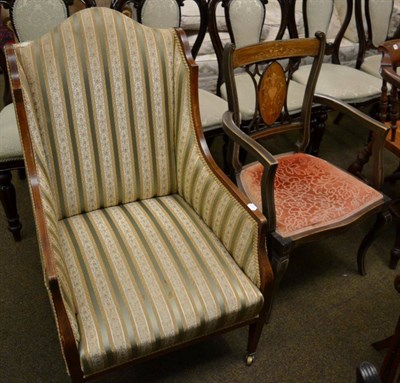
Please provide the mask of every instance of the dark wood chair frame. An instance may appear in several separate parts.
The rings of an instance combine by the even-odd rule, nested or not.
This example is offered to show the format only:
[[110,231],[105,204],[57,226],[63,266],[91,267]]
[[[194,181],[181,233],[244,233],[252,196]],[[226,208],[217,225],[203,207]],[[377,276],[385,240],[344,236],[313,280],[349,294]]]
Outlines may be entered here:
[[[35,206],[37,223],[38,237],[43,249],[43,260],[49,288],[49,293],[53,304],[64,357],[73,383],[79,383],[105,375],[110,371],[146,361],[185,347],[211,337],[218,333],[223,333],[241,327],[250,325],[247,349],[248,355],[246,360],[247,364],[251,364],[269,311],[272,294],[273,275],[268,263],[265,246],[267,227],[266,218],[258,211],[253,211],[252,215],[258,224],[259,246],[260,288],[266,303],[257,317],[183,344],[177,345],[141,358],[120,365],[105,371],[84,377],[80,366],[79,353],[63,300],[57,276],[54,258],[52,254],[46,227],[44,212],[37,180],[37,172],[27,124],[22,124],[21,129],[22,140],[26,154],[26,164],[28,176],[31,180],[32,190],[32,196]],[[248,202],[216,164],[209,151],[201,125],[198,98],[198,68],[191,55],[187,38],[183,30],[178,28],[177,32],[190,69],[190,80],[191,96],[193,100],[193,108],[192,112],[196,133],[196,137],[200,145],[205,161],[219,180],[232,194],[247,211],[248,209]],[[18,115],[21,121],[27,121],[26,113],[23,103],[23,98],[20,80],[17,67],[15,53],[12,47],[6,47],[6,55],[10,67],[11,79],[11,85]]]
[[[377,138],[374,143],[374,183],[378,186],[383,182],[382,159],[383,145],[388,128],[382,124],[349,105],[328,96],[315,96],[314,91],[318,72],[323,60],[325,40],[324,33],[319,33],[317,38],[321,40],[321,48],[318,54],[307,47],[307,43],[310,39],[295,39],[279,41],[269,43],[268,48],[253,45],[235,50],[234,44],[226,45],[224,55],[224,72],[226,77],[229,105],[229,111],[224,114],[223,125],[226,134],[235,142],[234,146],[233,167],[238,174],[241,170],[242,166],[238,148],[241,147],[264,166],[264,170],[261,182],[261,193],[263,213],[267,218],[268,227],[267,234],[267,243],[268,251],[275,274],[277,286],[286,271],[291,251],[301,244],[329,237],[346,230],[356,223],[370,216],[377,216],[376,221],[359,246],[357,257],[358,272],[362,275],[366,275],[365,261],[367,249],[385,224],[391,220],[391,216],[388,210],[390,200],[385,196],[383,203],[366,213],[362,212],[350,217],[338,225],[297,238],[283,238],[276,231],[276,218],[274,198],[274,179],[278,164],[274,156],[264,147],[255,140],[295,130],[300,131],[300,137],[296,145],[298,152],[305,152],[310,138],[310,127],[312,103],[316,102],[326,105],[330,108],[351,116],[356,121],[376,134]],[[271,61],[286,58],[298,58],[302,56],[315,56],[300,118],[294,121],[277,118],[273,124],[261,134],[251,135],[246,134],[240,127],[240,116],[235,81],[234,70],[239,67],[244,68],[249,71],[258,71],[257,64],[265,64],[266,60]]]
[[[398,130],[399,122],[400,118],[399,113],[399,99],[398,94],[400,87],[400,77],[397,73],[397,68],[400,67],[400,39],[387,41],[379,46],[379,50],[382,54],[381,67],[381,75],[383,79],[380,109],[380,117],[382,122],[390,121],[390,130],[384,146],[400,159],[400,134]],[[396,234],[395,243],[391,253],[391,260],[389,266],[393,269],[395,269],[400,258],[400,199],[392,203],[391,212],[396,219]],[[400,164],[397,169],[390,175],[385,178],[385,181],[393,183],[400,181]],[[390,94],[388,96],[388,82],[391,86]],[[369,154],[371,144],[366,148]]]

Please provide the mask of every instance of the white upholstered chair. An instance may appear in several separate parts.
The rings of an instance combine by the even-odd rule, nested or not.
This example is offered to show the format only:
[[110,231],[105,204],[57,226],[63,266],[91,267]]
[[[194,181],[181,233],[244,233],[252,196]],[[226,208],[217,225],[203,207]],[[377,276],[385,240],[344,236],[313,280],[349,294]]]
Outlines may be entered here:
[[[378,105],[381,88],[381,81],[376,77],[348,65],[340,65],[340,55],[344,34],[350,22],[353,11],[353,0],[322,0],[318,1],[308,0],[289,0],[290,5],[289,20],[289,29],[291,37],[295,38],[302,37],[312,37],[318,30],[327,34],[331,26],[335,9],[340,9],[341,18],[339,27],[332,41],[328,41],[325,53],[327,61],[323,63],[321,69],[315,93],[330,96],[334,98],[357,106],[366,105]],[[302,84],[306,83],[311,66],[305,62],[294,72],[293,79]],[[318,153],[320,142],[326,125],[321,125],[321,132],[313,136],[311,145],[314,153]],[[301,4],[301,22],[296,24],[296,12]]]
[[7,53],[32,199],[45,280],[53,307],[67,368],[74,382],[86,381],[110,370],[179,348],[212,334],[250,324],[248,344],[248,364],[252,361],[270,305],[273,277],[265,248],[266,219],[259,211],[253,211],[250,203],[218,168],[209,153],[200,122],[197,86],[197,68],[181,30],[151,29],[109,8],[93,7],[73,15],[56,28],[35,41],[7,48]]

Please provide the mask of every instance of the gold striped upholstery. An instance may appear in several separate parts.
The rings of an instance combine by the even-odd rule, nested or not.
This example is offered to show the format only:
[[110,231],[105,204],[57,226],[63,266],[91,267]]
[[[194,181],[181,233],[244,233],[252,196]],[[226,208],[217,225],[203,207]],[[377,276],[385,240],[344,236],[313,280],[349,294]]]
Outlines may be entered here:
[[83,371],[87,374],[217,330],[231,324],[254,318],[261,308],[263,300],[261,293],[241,271],[217,238],[186,202],[179,195],[171,195],[99,210],[65,219],[59,222],[59,229],[63,250],[79,309],[78,321],[81,339],[79,346]]
[[190,91],[190,71],[176,32],[172,30],[157,30],[145,27],[118,13],[105,8],[92,8],[73,15],[56,29],[34,42],[16,45],[17,60],[48,233],[64,301],[79,351],[83,372],[88,375],[118,364],[257,316],[263,304],[260,285],[258,224],[216,177],[204,160],[195,132]]
[[24,70],[29,84],[35,96],[35,113],[42,130],[42,138],[55,193],[59,202],[59,218],[66,217],[100,208],[168,194],[176,190],[176,182],[173,146],[172,111],[174,35],[168,30],[145,29],[144,27],[128,28],[131,22],[111,12],[79,12],[52,33],[18,51],[20,60],[24,62]]

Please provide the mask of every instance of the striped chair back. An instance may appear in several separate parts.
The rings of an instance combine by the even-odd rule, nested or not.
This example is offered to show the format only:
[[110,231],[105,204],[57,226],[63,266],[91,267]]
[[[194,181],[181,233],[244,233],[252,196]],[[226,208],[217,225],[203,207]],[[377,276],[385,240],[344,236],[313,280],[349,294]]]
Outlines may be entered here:
[[[50,183],[58,203],[57,212],[59,219],[101,208],[172,193],[177,190],[174,136],[175,76],[175,56],[180,48],[176,35],[169,30],[150,29],[106,8],[98,8],[91,12],[85,10],[68,19],[51,34],[47,34],[34,42],[20,45],[16,48],[18,63],[26,77],[26,87],[32,99],[32,109],[28,115],[30,133],[36,138],[37,152],[43,152],[43,159]],[[184,54],[179,54],[181,62]]]

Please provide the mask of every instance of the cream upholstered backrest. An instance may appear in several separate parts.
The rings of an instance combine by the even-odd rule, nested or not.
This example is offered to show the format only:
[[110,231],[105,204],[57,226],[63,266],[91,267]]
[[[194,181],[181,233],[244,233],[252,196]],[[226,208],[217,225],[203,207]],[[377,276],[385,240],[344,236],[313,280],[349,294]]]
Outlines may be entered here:
[[17,47],[16,51],[21,71],[26,77],[33,102],[29,127],[38,149],[43,150],[50,181],[57,204],[57,217],[61,218],[101,208],[172,193],[176,190],[175,152],[174,141],[174,73],[173,62],[177,44],[171,31],[151,29],[138,24],[133,29],[130,23],[137,23],[117,12],[104,8],[97,8],[93,12],[83,11],[70,18],[51,33],[31,43]]
[[374,47],[378,47],[381,43],[385,41],[388,35],[390,24],[391,17],[393,9],[393,0],[369,0],[369,10],[371,26],[372,38],[372,42]]
[[68,17],[68,10],[66,5],[63,0],[15,0],[12,9],[12,18],[15,30],[19,41],[27,41],[36,39],[55,27]]
[[229,12],[226,18],[229,20],[231,28],[233,34],[232,38],[236,47],[240,47],[260,42],[261,34],[263,27],[265,16],[265,6],[263,0],[231,0],[229,6],[225,8],[225,12]]
[[334,0],[307,0],[305,5],[307,9],[308,35],[306,36],[314,36],[316,32],[320,31],[326,33],[327,35],[330,22],[332,17],[334,6]]
[[141,12],[141,22],[145,25],[155,28],[169,28],[173,26],[178,27],[180,24],[180,6],[176,0],[165,0],[161,1],[157,0],[146,0],[143,4]]

